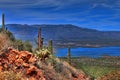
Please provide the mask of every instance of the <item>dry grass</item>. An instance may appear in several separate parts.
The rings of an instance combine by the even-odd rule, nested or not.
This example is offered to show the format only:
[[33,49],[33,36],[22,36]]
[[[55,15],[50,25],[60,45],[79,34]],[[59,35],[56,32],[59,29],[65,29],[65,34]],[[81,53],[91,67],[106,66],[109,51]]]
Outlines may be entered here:
[[70,80],[74,77],[72,76],[80,73],[86,75],[81,71],[79,71],[77,70],[66,62],[64,60],[64,62],[58,59],[58,58],[53,57],[48,59],[44,62],[38,61],[38,63],[37,63],[40,69],[43,70],[46,75],[52,77],[53,80]]
[[120,68],[119,70],[113,71],[100,78],[96,79],[99,80],[120,80]]
[[0,72],[0,80],[26,80],[22,78],[22,73],[21,72],[15,73],[12,71],[3,71],[5,72]]
[[0,33],[0,52],[5,49],[11,46],[11,41],[10,41],[8,36],[6,34],[2,33]]

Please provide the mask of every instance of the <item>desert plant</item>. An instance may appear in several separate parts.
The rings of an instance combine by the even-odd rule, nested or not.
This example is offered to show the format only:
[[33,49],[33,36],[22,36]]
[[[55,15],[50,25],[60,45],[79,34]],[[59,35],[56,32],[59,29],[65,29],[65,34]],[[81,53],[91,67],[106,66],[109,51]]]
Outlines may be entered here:
[[4,14],[2,14],[2,30],[4,33],[5,27],[4,16]]
[[35,55],[37,55],[35,56],[41,60],[44,60],[49,57],[50,57],[50,51],[46,48],[41,49],[37,50]]
[[48,50],[49,50],[52,55],[53,53],[53,51],[52,40],[49,40],[48,43]]
[[23,46],[24,50],[31,52],[32,52],[32,46],[30,42],[29,41],[25,41],[24,43],[23,41]]
[[23,44],[22,40],[15,40],[13,43],[14,48],[20,50],[20,51],[23,50]]
[[120,80],[120,68],[119,70],[111,71],[111,72],[106,74],[100,78],[96,79],[99,80]]
[[[2,28],[0,28],[0,32],[2,32]],[[0,27],[1,27],[1,26],[0,25]]]
[[19,50],[20,51],[24,50],[27,51],[32,52],[32,46],[29,41],[22,42],[24,41],[21,40],[17,40],[13,41],[13,46],[14,48]]
[[68,47],[68,63],[71,64],[71,56],[70,51],[70,47]]
[[41,38],[41,27],[38,32],[38,43],[37,41],[38,45],[38,48],[42,49],[43,45],[43,38]]
[[26,80],[22,78],[22,74],[23,75],[21,72],[15,73],[12,71],[3,71],[5,72],[0,72],[0,80]]
[[0,33],[0,51],[1,51],[11,46],[11,42],[9,38],[6,34],[2,33]]
[[14,36],[11,32],[6,30],[4,33],[8,36],[11,41],[15,41],[15,37]]

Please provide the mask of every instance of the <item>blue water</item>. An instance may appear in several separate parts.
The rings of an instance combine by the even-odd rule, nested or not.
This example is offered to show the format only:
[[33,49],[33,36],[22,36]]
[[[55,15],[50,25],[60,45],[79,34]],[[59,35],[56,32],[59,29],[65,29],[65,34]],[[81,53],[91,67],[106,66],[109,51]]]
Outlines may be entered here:
[[[99,57],[103,55],[116,56],[120,56],[120,47],[106,47],[92,48],[85,48],[79,47],[77,48],[71,48],[71,56],[74,57],[83,57],[81,56],[88,57]],[[67,48],[57,48],[55,51],[56,55],[55,53],[55,56],[60,57],[66,57],[67,55]]]

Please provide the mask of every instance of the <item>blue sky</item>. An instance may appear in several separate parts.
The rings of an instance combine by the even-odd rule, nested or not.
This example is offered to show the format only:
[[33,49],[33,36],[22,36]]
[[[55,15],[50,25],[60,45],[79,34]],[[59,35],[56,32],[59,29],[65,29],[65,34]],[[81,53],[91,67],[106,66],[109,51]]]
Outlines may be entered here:
[[[71,24],[76,25],[81,27],[97,29],[98,30],[115,30],[120,31],[120,0],[0,0],[0,15],[5,12],[5,16],[6,24],[14,23],[23,24]],[[0,19],[0,23],[1,25],[1,21]],[[1,19],[1,15],[0,17]]]

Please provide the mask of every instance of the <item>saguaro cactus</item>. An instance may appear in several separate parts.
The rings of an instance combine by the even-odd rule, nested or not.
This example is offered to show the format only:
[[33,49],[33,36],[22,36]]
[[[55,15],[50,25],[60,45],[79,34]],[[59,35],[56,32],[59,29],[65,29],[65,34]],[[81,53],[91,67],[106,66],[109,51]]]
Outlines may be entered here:
[[2,14],[2,31],[6,30],[5,29],[5,25],[4,18],[4,14]]
[[71,53],[71,48],[69,46],[68,48],[68,63],[71,64],[71,54],[70,51]]
[[41,27],[38,32],[38,48],[42,49],[43,45],[43,38],[41,38]]
[[52,40],[49,40],[48,43],[48,50],[49,50],[52,55],[53,53],[53,44]]

